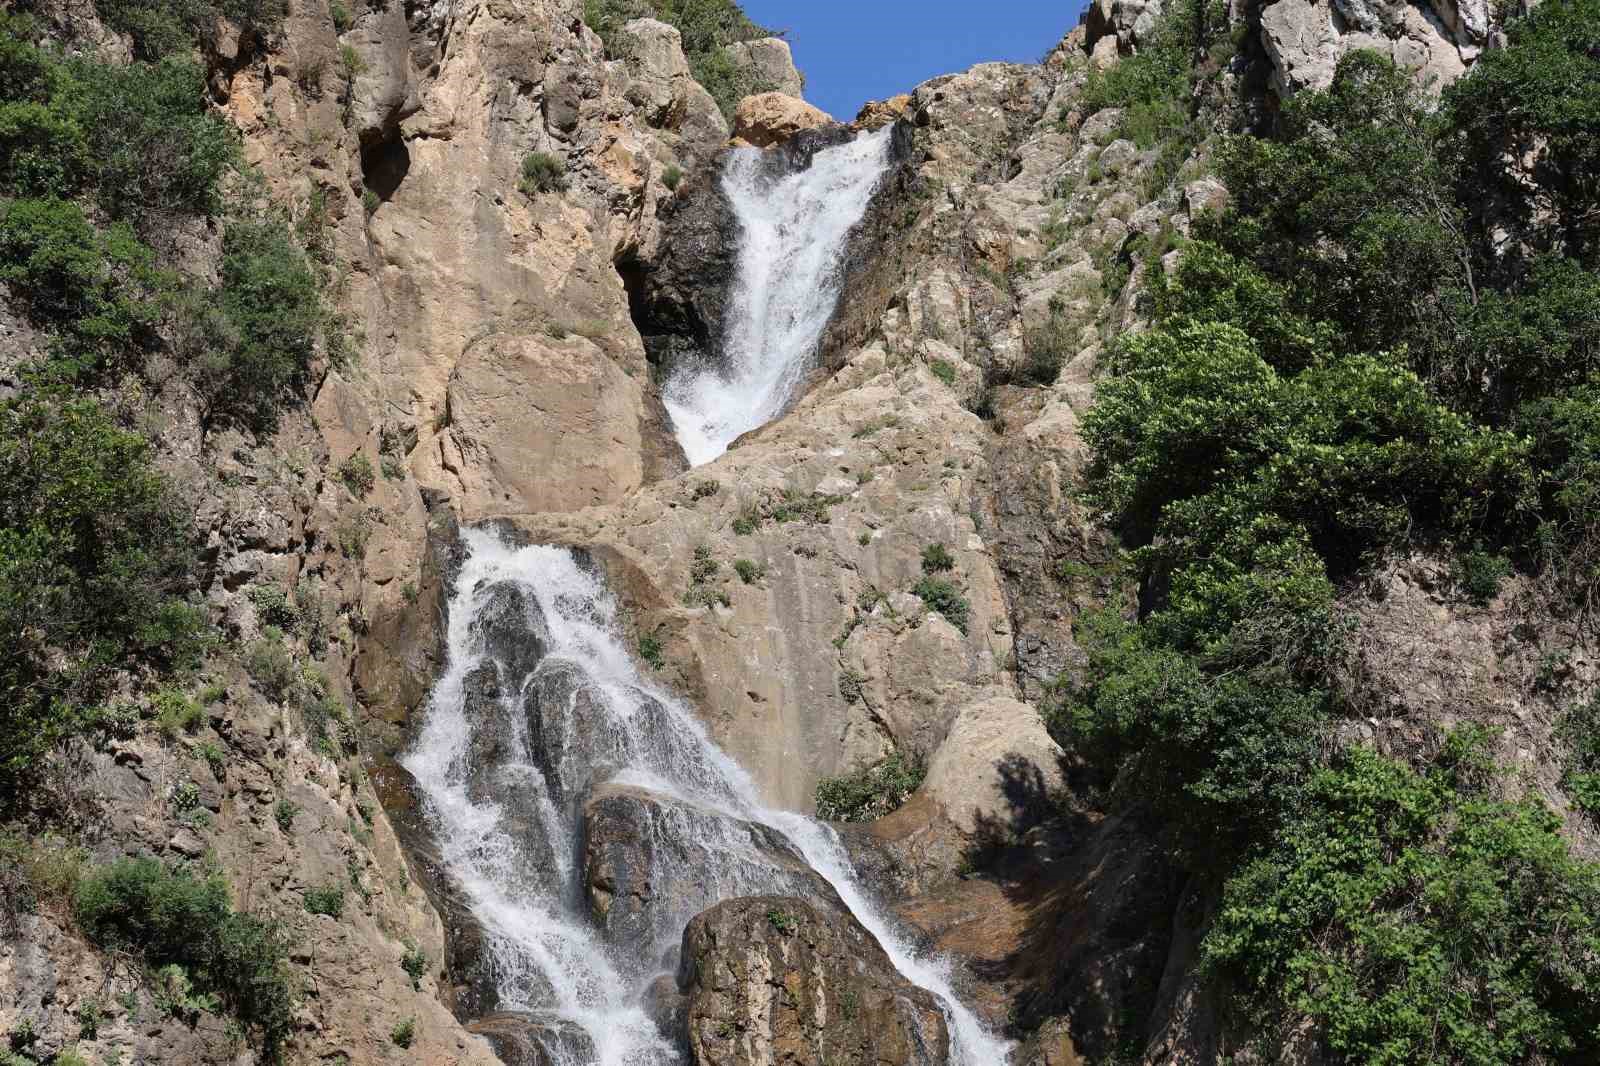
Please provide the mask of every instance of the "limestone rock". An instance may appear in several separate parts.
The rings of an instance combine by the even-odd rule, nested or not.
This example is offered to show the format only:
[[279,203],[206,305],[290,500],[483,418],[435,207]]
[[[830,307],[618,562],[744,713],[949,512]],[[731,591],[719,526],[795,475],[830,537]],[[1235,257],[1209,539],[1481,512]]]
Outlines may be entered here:
[[740,101],[735,111],[733,126],[733,136],[736,142],[762,148],[781,143],[803,130],[815,129],[833,123],[833,119],[819,109],[796,97],[777,92],[767,92],[747,97]]
[[696,917],[684,931],[679,983],[688,997],[688,1045],[693,1066],[727,1066],[732,1063],[777,1063],[812,1066],[857,1060],[890,1066],[946,1066],[949,1062],[949,1039],[942,1012],[932,995],[901,978],[876,940],[849,915],[824,911],[799,898],[769,896],[743,898],[723,903]]
[[1023,832],[1048,814],[1055,795],[1065,786],[1064,753],[1047,732],[1037,710],[1014,699],[995,697],[961,709],[947,739],[930,763],[922,791],[941,805],[947,816],[964,834]]
[[525,335],[495,334],[472,345],[455,368],[449,387],[450,432],[445,447],[444,467],[459,480],[459,512],[468,523],[510,510],[565,511],[622,499],[643,482],[643,386],[584,337],[568,336],[561,340]]
[[735,66],[759,92],[775,91],[795,98],[803,97],[804,79],[794,64],[789,43],[779,38],[763,38],[729,45],[724,49]]
[[1308,0],[1276,0],[1261,9],[1261,39],[1272,65],[1271,84],[1282,96],[1303,88],[1324,89],[1330,84],[1339,59],[1348,52],[1364,48],[1378,51],[1437,91],[1466,72],[1466,59],[1449,30],[1432,9],[1421,5],[1396,3],[1389,0],[1348,0],[1340,6],[1341,18],[1333,18],[1328,8]]
[[640,110],[646,121],[656,127],[673,127],[682,120],[686,109],[687,88],[691,80],[688,63],[682,50],[681,33],[674,27],[654,19],[642,18],[629,21],[613,34],[609,46],[611,53],[624,63],[630,76],[624,96]]
[[864,130],[876,130],[895,121],[908,117],[910,113],[912,100],[909,93],[896,95],[883,100],[868,101],[861,109],[852,124],[853,128]]

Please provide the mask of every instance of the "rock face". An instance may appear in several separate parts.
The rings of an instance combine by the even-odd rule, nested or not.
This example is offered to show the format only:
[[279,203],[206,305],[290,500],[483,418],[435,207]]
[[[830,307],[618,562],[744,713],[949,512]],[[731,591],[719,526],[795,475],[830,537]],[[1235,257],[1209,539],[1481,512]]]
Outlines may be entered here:
[[761,92],[774,91],[797,99],[803,96],[804,78],[795,67],[790,47],[787,42],[779,38],[764,38],[730,45],[725,50],[737,70],[744,75],[748,83],[757,87]]
[[688,1044],[694,1066],[725,1066],[735,1063],[813,1066],[852,1061],[912,1066],[945,1066],[949,1061],[949,1040],[942,1013],[932,996],[902,979],[874,939],[852,918],[819,910],[803,899],[773,896],[741,899],[720,904],[692,920],[684,931],[679,986],[687,996]]
[[449,433],[441,443],[445,471],[455,475],[461,490],[458,503],[463,521],[471,523],[504,511],[513,502],[538,510],[564,511],[621,500],[641,486],[645,475],[644,435],[650,431],[640,367],[625,370],[589,338],[566,333],[558,339],[542,336],[495,334],[471,343],[454,369],[448,387]]
[[1284,96],[1302,88],[1325,89],[1331,82],[1339,57],[1356,49],[1373,49],[1393,59],[1401,68],[1414,71],[1421,82],[1439,88],[1461,76],[1479,52],[1486,37],[1481,35],[1475,40],[1468,24],[1481,24],[1484,35],[1487,31],[1487,18],[1480,18],[1480,8],[1464,22],[1451,6],[1452,16],[1461,32],[1451,32],[1435,10],[1418,4],[1346,0],[1330,9],[1307,0],[1276,0],[1261,11],[1261,38],[1273,66],[1272,83]]
[[833,119],[819,109],[797,97],[778,92],[767,92],[743,98],[736,108],[733,121],[733,136],[736,143],[763,148],[786,141],[800,131],[818,128],[832,123]]

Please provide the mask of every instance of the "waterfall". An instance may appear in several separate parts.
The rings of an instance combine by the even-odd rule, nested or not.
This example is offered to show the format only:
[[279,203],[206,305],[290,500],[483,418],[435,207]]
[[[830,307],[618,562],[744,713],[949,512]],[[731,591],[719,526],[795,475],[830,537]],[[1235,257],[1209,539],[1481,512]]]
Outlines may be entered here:
[[[942,961],[914,954],[858,884],[844,849],[830,828],[798,814],[765,809],[749,776],[711,742],[689,709],[639,675],[618,634],[615,603],[600,577],[565,549],[544,546],[508,547],[492,532],[464,531],[467,554],[450,595],[447,667],[432,693],[420,736],[403,761],[422,793],[443,862],[485,932],[487,957],[501,1008],[530,1012],[546,1025],[545,1049],[557,1066],[678,1066],[681,1054],[661,1034],[644,1006],[647,988],[675,967],[678,942],[688,919],[723,898],[768,893],[840,900],[879,941],[903,976],[938,996],[946,1015],[957,1066],[995,1066],[1006,1061],[1008,1045],[990,1035],[955,996]],[[647,811],[639,835],[653,860],[646,875],[655,889],[655,912],[636,922],[626,914],[595,918],[584,899],[583,804],[599,794],[619,811]]]
[[811,368],[817,345],[839,299],[842,259],[849,231],[861,220],[888,161],[891,126],[817,153],[808,169],[786,175],[773,173],[769,158],[760,149],[739,149],[728,154],[721,182],[739,225],[739,244],[735,279],[729,296],[720,365],[685,366],[665,383],[663,395],[679,440],[691,464],[697,466],[719,457],[736,437],[780,416]]

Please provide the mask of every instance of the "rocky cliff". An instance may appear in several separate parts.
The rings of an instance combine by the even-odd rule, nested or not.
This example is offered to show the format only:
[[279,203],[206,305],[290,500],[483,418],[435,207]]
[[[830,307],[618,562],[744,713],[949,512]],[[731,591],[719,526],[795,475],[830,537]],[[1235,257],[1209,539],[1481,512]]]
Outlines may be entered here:
[[[1099,0],[1040,64],[986,64],[928,81],[843,127],[807,104],[785,42],[762,37],[728,46],[726,62],[774,92],[747,95],[729,117],[692,74],[679,29],[640,17],[595,33],[579,0],[452,0],[430,3],[296,1],[268,32],[223,19],[200,41],[210,107],[238,132],[244,159],[328,270],[327,298],[353,349],[343,360],[325,354],[274,432],[208,432],[193,397],[173,386],[150,396],[160,468],[193,489],[203,603],[224,638],[206,659],[203,711],[177,731],[147,722],[102,744],[69,743],[13,818],[30,870],[141,855],[225,873],[235,907],[285,923],[295,991],[286,1062],[544,1063],[556,1045],[588,1056],[587,1038],[497,1004],[481,926],[444,868],[414,780],[395,760],[415,739],[444,660],[445,616],[463,552],[460,528],[487,525],[511,541],[573,546],[606,578],[650,679],[681,698],[772,807],[814,813],[820,788],[902,762],[919,770],[904,806],[843,834],[857,868],[915,938],[955,958],[955,986],[989,1026],[1021,1040],[1014,1063],[1078,1063],[1078,1048],[1155,1064],[1220,1062],[1241,1029],[1193,972],[1199,940],[1219,901],[1141,816],[1080,787],[1084,759],[1064,752],[1043,716],[1085,661],[1080,618],[1098,607],[1137,609],[1112,536],[1080,494],[1090,457],[1081,426],[1109,348],[1148,325],[1158,264],[1230,193],[1204,166],[1212,143],[1198,135],[1176,155],[1084,95],[1097,74],[1151,46],[1162,4]],[[597,937],[677,953],[678,975],[651,993],[662,1036],[696,1063],[949,1063],[947,1019],[930,993],[906,980],[825,882],[774,832],[627,782],[569,796],[584,827],[579,855],[530,857],[541,870],[576,861]],[[845,288],[801,393],[783,415],[692,471],[673,433],[659,383],[679,361],[718,358],[737,229],[716,178],[727,143],[767,148],[773,168],[803,169],[816,150],[891,124],[891,163],[848,247]],[[1394,753],[1414,750],[1454,717],[1506,725],[1501,761],[1516,761],[1560,804],[1553,704],[1531,681],[1567,629],[1512,646],[1514,587],[1480,610],[1442,594],[1437,561],[1418,554],[1372,576],[1352,690],[1369,712],[1346,729]],[[0,913],[0,1026],[23,1061],[264,1062],[220,1009],[165,1010],[136,960],[84,937],[67,898]],[[1224,12],[1233,31],[1194,96],[1196,120],[1258,126],[1295,92],[1327,88],[1342,54],[1373,47],[1435,88],[1461,76],[1501,31],[1487,6],[1274,2]],[[517,631],[467,693],[488,726],[472,738],[482,794],[512,806],[517,744],[555,745],[574,691]],[[31,5],[67,46],[125,61],[134,48],[83,0]],[[728,838],[778,893],[719,902],[690,838]],[[1561,661],[1567,691],[1593,684],[1595,665],[1581,654]],[[492,720],[510,691],[525,695],[525,720]],[[220,242],[197,231],[186,256],[203,267]],[[19,320],[0,344],[42,348]],[[1227,119],[1211,106],[1233,89],[1245,104]],[[1592,830],[1573,815],[1568,837],[1592,849]],[[704,911],[682,926],[672,900]]]

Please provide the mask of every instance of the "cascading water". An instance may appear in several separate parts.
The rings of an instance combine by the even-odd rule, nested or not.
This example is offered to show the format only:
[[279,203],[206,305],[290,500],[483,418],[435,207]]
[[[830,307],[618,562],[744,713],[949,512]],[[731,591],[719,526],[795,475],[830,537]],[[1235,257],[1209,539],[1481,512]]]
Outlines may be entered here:
[[861,220],[888,163],[891,126],[817,153],[809,168],[792,174],[774,176],[761,149],[741,149],[728,154],[721,185],[734,210],[740,233],[735,281],[729,297],[721,365],[688,366],[668,380],[662,392],[679,440],[692,466],[701,465],[721,455],[735,438],[781,415],[810,368],[818,344],[838,301],[842,279],[841,263],[849,231]]
[[[940,997],[949,1023],[952,1062],[965,1066],[995,1066],[1006,1061],[1008,1045],[990,1035],[956,999],[941,961],[913,954],[862,891],[836,834],[808,817],[764,808],[748,775],[711,742],[686,707],[639,676],[615,629],[615,605],[599,576],[585,569],[570,550],[541,546],[509,548],[492,532],[464,532],[468,555],[455,582],[449,611],[449,663],[432,694],[422,733],[404,761],[423,793],[444,864],[485,932],[487,956],[501,1008],[529,1012],[543,1022],[545,1050],[559,1066],[676,1066],[682,1059],[643,1008],[646,987],[670,967],[687,919],[721,899],[757,894],[824,894],[843,903],[880,942],[903,976]],[[585,801],[595,810],[596,795],[651,811],[644,833],[654,865],[647,873],[660,911],[641,923],[599,923],[585,903],[579,847]]]

